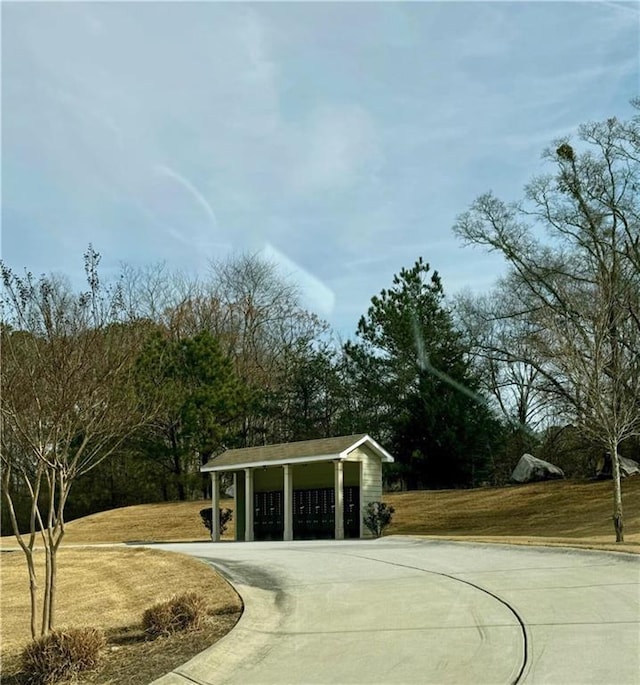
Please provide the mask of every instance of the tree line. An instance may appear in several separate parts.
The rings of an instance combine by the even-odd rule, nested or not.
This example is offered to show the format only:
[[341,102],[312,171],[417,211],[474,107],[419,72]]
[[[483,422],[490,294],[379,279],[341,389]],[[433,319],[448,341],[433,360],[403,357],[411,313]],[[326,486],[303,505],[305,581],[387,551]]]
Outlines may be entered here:
[[623,519],[620,478],[620,449],[634,449],[637,456],[640,431],[640,206],[639,202],[640,118],[637,114],[628,121],[614,119],[581,125],[576,143],[566,139],[556,141],[543,155],[553,171],[532,178],[519,202],[506,203],[488,192],[480,197],[458,218],[454,231],[468,242],[500,253],[510,268],[490,298],[467,302],[470,339],[479,363],[492,380],[491,392],[503,404],[506,392],[515,392],[519,424],[525,426],[552,411],[555,418],[575,427],[582,436],[605,452],[611,463],[614,487],[614,524],[617,541],[623,541]]
[[208,276],[196,279],[157,264],[141,268],[125,266],[117,282],[105,284],[99,278],[99,255],[90,247],[85,255],[86,289],[76,293],[64,277],[19,274],[3,265],[2,376],[2,533],[41,527],[51,531],[51,545],[63,534],[64,520],[107,508],[152,501],[204,497],[208,486],[198,468],[222,449],[364,432],[382,442],[397,459],[384,476],[392,488],[468,487],[504,483],[524,450],[560,464],[571,475],[595,475],[595,462],[607,452],[613,467],[617,538],[622,538],[619,454],[637,455],[640,426],[640,246],[638,208],[639,117],[609,120],[580,127],[577,142],[557,141],[544,155],[551,171],[526,185],[523,199],[511,204],[485,193],[458,217],[454,230],[464,241],[502,253],[509,269],[489,295],[446,298],[440,276],[419,256],[372,299],[351,340],[338,341],[325,321],[303,307],[295,285],[257,255],[240,255],[212,263]]

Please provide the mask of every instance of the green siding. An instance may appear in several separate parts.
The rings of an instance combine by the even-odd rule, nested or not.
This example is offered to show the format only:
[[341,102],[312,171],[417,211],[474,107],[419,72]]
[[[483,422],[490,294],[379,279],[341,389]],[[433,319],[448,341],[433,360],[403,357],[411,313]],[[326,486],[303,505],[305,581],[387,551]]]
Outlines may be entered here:
[[[292,465],[293,475],[293,489],[303,489],[329,487],[334,487],[334,462],[320,462],[304,465]],[[282,466],[262,468],[254,468],[254,492],[260,492],[278,491],[284,489],[284,470]],[[360,486],[360,468],[358,462],[343,462],[344,486]]]
[[316,488],[334,487],[334,466],[333,462],[321,462],[319,463],[312,463],[305,465],[298,465],[293,467],[293,490]]
[[[369,448],[362,445],[349,454],[347,460],[343,462],[344,486],[360,486],[360,506],[362,512],[369,502],[382,501],[382,460]],[[293,490],[299,490],[334,487],[334,461],[326,462],[316,462],[300,465],[292,465]],[[253,469],[254,492],[282,491],[284,487],[284,468],[280,466]],[[241,470],[237,472],[236,522],[237,540],[244,540],[245,516],[245,471]],[[361,537],[370,537],[371,535],[361,523]]]
[[257,468],[253,470],[254,478],[254,492],[266,492],[284,490],[284,468],[280,466],[278,467],[264,468]]

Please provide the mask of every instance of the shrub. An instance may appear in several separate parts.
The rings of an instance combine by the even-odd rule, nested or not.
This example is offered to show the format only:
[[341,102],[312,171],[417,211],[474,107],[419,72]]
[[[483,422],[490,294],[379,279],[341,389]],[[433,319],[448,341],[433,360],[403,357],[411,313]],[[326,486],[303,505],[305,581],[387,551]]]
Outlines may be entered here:
[[102,650],[106,644],[106,639],[102,631],[95,628],[86,627],[56,630],[29,643],[21,653],[21,667],[28,683],[48,685],[73,678],[81,673],[96,668],[99,663]]
[[[222,508],[219,510],[220,522],[220,534],[222,535],[226,532],[228,524],[231,520],[234,512],[228,508]],[[200,511],[200,515],[205,526],[210,533],[212,533],[212,508],[205,508]]]
[[208,613],[205,599],[195,591],[175,596],[168,600],[158,603],[145,611],[142,622],[145,633],[152,638],[171,635],[176,632],[198,630],[203,626]]
[[393,513],[396,512],[394,508],[381,502],[371,502],[366,506],[363,518],[364,524],[372,533],[376,537],[380,537],[385,529],[391,522]]

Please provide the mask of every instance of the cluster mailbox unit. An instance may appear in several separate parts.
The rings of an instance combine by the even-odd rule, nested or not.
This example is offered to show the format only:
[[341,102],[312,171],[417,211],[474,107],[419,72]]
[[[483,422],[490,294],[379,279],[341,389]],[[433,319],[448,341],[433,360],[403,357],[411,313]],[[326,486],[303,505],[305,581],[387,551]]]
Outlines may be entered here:
[[[367,434],[355,435],[229,450],[213,458],[202,467],[202,472],[210,472],[212,480],[212,505],[215,512],[219,507],[219,477],[221,473],[233,474],[234,488],[236,541],[334,538],[338,539],[366,537],[370,534],[363,525],[362,511],[369,502],[380,501],[382,493],[382,462],[393,462],[393,457]],[[213,516],[212,541],[220,540],[219,519]]]

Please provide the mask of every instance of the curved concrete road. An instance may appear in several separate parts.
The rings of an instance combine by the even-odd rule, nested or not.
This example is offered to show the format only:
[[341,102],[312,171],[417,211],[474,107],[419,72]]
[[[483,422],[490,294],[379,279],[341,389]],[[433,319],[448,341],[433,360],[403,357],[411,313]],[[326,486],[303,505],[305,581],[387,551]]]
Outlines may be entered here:
[[603,685],[640,684],[640,559],[632,555],[540,548],[441,542],[390,536],[376,541],[304,541],[281,543],[162,544],[157,548],[192,555],[214,565],[233,583],[245,602],[245,612],[235,629],[216,645],[156,682],[160,685],[205,684],[209,685],[406,684],[477,684],[542,683],[562,685],[596,683]]

